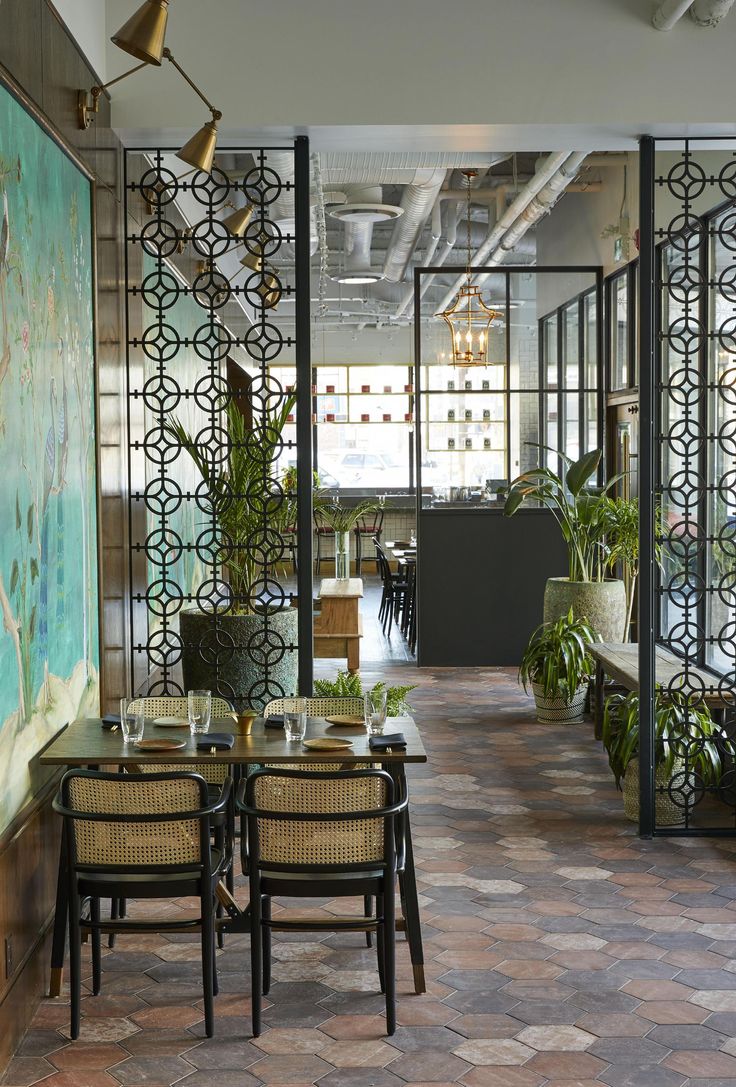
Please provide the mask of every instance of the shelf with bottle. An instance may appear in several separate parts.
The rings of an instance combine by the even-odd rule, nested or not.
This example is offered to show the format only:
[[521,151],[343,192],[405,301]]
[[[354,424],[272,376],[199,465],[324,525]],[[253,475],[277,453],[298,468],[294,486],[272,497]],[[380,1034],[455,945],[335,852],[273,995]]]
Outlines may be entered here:
[[471,437],[459,438],[449,437],[444,445],[427,445],[427,451],[433,453],[467,453],[471,452],[480,453],[504,453],[504,446],[494,445],[491,438],[480,438],[476,434],[475,438]]

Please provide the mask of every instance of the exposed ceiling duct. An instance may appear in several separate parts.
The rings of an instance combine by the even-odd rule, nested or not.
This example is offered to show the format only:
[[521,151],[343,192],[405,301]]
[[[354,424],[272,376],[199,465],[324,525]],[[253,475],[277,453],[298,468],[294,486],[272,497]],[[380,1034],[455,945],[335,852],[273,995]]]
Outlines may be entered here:
[[345,267],[332,278],[339,283],[370,284],[380,281],[383,277],[382,270],[371,267],[371,243],[374,224],[370,221],[348,221],[345,226]]
[[470,167],[487,170],[496,162],[509,157],[492,152],[446,153],[398,153],[394,152],[376,153],[349,153],[335,152],[321,154],[320,159],[322,176],[325,186],[358,186],[386,184],[407,185],[426,179],[431,172]]
[[[551,209],[578,172],[586,156],[586,152],[560,152],[551,154],[541,163],[534,175],[489,233],[485,241],[476,251],[471,262],[476,265],[499,264],[529,228]],[[454,299],[465,277],[459,276],[438,305],[438,312],[447,309]],[[484,281],[484,277],[480,276],[475,278],[478,285]]]
[[652,25],[657,29],[664,31],[669,31],[676,25],[689,10],[692,19],[698,26],[707,28],[717,26],[733,7],[734,0],[663,0],[655,10],[652,20]]

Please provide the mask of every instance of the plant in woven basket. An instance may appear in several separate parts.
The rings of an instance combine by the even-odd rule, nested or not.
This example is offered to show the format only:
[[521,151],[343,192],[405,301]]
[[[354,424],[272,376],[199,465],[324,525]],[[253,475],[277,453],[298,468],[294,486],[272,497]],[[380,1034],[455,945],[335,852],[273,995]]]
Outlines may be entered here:
[[[335,681],[323,680],[315,680],[314,687],[316,695],[330,697],[363,697],[365,693],[363,689],[362,680],[359,673],[341,672],[337,673]],[[388,686],[382,682],[377,682],[369,693],[377,692],[385,688],[387,697],[387,715],[391,717],[401,716],[410,712],[412,708],[407,699],[408,694],[418,685]]]
[[546,721],[566,721],[579,719],[582,713],[588,682],[593,672],[593,662],[588,652],[588,645],[599,638],[584,619],[576,619],[571,608],[568,613],[553,622],[541,624],[532,635],[520,663],[519,678],[525,690],[531,685],[537,707],[539,719]]
[[[666,692],[658,687],[655,699],[654,755],[656,768],[662,770],[665,777],[670,780],[678,766],[687,761],[688,772],[695,774],[706,787],[716,784],[722,775],[722,759],[736,754],[736,748],[713,720],[707,706],[682,692]],[[613,694],[606,700],[603,722],[602,739],[616,783],[619,789],[629,766],[639,755],[640,701],[637,691],[626,694]]]

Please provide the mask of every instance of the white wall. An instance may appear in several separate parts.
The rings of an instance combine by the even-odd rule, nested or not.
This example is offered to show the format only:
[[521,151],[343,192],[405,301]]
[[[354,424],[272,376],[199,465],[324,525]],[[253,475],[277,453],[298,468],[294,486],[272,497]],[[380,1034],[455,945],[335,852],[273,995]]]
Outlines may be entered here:
[[[699,29],[687,18],[668,34],[651,28],[652,0],[373,0],[369,3],[346,0],[273,0],[266,4],[229,0],[175,0],[170,9],[168,44],[224,113],[223,132],[270,131],[283,135],[310,128],[316,147],[323,141],[366,148],[381,142],[388,146],[475,149],[528,147],[543,150],[581,140],[599,147],[631,146],[636,134],[658,126],[713,125],[735,131],[733,107],[733,58],[736,45],[736,15],[731,15],[715,30]],[[208,114],[169,66],[140,74],[114,89],[114,125],[123,130],[167,129],[182,132],[198,127]],[[128,17],[137,0],[107,0],[108,36]],[[125,69],[125,57],[108,44],[109,74]]]
[[102,81],[106,79],[107,60],[106,47],[106,24],[104,0],[53,0],[54,6],[91,66]]

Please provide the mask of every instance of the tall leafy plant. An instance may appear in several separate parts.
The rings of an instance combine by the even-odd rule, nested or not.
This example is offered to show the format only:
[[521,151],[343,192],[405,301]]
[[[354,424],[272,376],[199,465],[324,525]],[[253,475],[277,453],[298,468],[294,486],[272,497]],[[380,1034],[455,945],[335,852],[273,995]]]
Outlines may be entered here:
[[604,537],[605,527],[601,500],[612,488],[621,476],[615,476],[601,489],[590,486],[602,458],[602,450],[591,450],[575,462],[560,451],[550,450],[561,459],[562,471],[558,474],[546,467],[531,469],[521,474],[509,485],[503,513],[510,517],[516,513],[525,500],[535,501],[550,510],[558,523],[568,548],[569,580],[579,582],[603,581],[606,569]]
[[176,418],[167,423],[165,429],[191,457],[206,487],[207,498],[222,537],[220,545],[222,566],[226,568],[232,596],[232,611],[237,614],[252,614],[264,610],[264,604],[259,598],[259,583],[263,582],[264,560],[272,550],[274,563],[280,558],[274,536],[286,526],[290,511],[282,490],[274,480],[274,466],[281,448],[281,435],[288,416],[292,411],[297,397],[292,393],[285,397],[280,407],[271,410],[251,428],[234,400],[230,400],[225,411],[228,435],[228,456],[221,462],[219,447],[212,451],[205,442],[198,442]]

